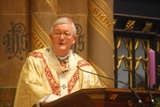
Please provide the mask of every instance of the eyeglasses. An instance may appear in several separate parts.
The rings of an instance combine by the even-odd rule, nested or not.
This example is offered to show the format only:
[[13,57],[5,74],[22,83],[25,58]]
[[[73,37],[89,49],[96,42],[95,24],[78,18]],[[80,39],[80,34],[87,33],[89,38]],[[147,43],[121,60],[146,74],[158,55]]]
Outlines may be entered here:
[[55,37],[59,37],[63,35],[65,38],[71,38],[72,34],[68,32],[62,33],[58,32],[54,32],[53,35]]

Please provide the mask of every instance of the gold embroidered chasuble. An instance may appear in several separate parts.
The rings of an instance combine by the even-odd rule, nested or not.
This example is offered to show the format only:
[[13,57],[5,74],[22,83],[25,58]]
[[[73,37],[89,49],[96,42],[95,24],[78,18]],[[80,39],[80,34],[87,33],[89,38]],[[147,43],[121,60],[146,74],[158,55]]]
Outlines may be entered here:
[[88,88],[100,88],[104,87],[100,84],[98,77],[92,74],[86,73],[77,69],[77,65],[82,69],[92,72],[96,73],[96,72],[91,65],[76,54],[72,53],[69,55],[68,64],[69,68],[65,68],[61,67],[60,63],[51,47],[46,47],[48,48],[39,49],[34,51],[30,53],[29,54],[23,67],[22,70],[19,80],[17,88],[16,96],[14,104],[14,107],[31,107],[36,103],[42,98],[50,94],[53,94],[62,97],[61,94],[61,88],[64,86],[61,86],[60,79],[60,75],[64,75],[62,74],[65,73],[65,78],[67,85],[64,87],[67,88],[68,94],[72,93],[81,89]]

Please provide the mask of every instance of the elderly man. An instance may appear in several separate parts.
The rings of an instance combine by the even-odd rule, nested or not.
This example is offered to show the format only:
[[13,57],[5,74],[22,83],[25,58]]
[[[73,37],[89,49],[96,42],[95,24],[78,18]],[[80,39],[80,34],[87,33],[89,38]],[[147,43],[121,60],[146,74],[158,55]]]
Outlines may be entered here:
[[22,69],[17,89],[14,107],[31,107],[36,104],[38,104],[42,102],[50,102],[81,89],[92,88],[100,88],[104,87],[100,84],[98,77],[92,74],[87,73],[80,71],[77,67],[77,66],[82,69],[95,73],[97,73],[96,72],[92,66],[86,61],[76,54],[72,52],[71,47],[76,41],[77,40],[76,29],[74,24],[72,20],[68,18],[64,17],[63,17],[56,20],[51,29],[51,33],[49,36],[52,42],[52,46],[36,50],[32,52],[30,52]]

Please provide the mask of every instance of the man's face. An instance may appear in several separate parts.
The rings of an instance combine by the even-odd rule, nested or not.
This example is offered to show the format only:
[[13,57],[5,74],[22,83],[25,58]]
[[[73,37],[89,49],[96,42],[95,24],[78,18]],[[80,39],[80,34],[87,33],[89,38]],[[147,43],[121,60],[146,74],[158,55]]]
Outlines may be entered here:
[[78,37],[74,35],[73,32],[72,25],[70,24],[59,24],[55,26],[52,33],[50,34],[50,38],[52,42],[54,51],[59,55],[62,56],[66,56],[64,55],[68,54],[69,51],[71,47],[75,42],[77,38]]

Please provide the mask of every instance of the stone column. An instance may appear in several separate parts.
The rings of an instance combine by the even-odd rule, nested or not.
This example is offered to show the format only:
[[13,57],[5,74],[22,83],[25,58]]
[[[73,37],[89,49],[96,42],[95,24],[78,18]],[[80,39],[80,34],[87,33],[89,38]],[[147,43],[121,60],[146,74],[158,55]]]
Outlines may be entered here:
[[[113,0],[89,0],[89,31],[88,29],[89,35],[89,42],[88,46],[89,50],[89,61],[95,68],[98,72],[100,74],[107,76],[111,78],[114,78],[114,57],[113,59],[114,53],[114,49],[113,30]],[[113,87],[114,85],[114,81],[106,80],[108,79],[101,78],[104,84],[105,84],[109,87]]]
[[1,106],[10,107],[14,106],[13,105],[14,96],[16,87],[18,82],[22,66],[24,63],[26,56],[27,56],[30,49],[29,47],[30,41],[30,11],[29,0],[0,0],[0,42],[1,40],[0,49],[1,53],[0,54],[0,102]]
[[30,51],[29,44],[30,34],[30,8],[28,0],[15,0],[17,1],[11,0],[0,0],[0,8],[1,6],[0,13],[0,23],[1,27],[0,34],[1,45],[0,46],[1,50],[0,59],[1,57],[0,64],[0,85],[6,86],[11,85],[16,86],[18,81],[22,66],[29,51]]

